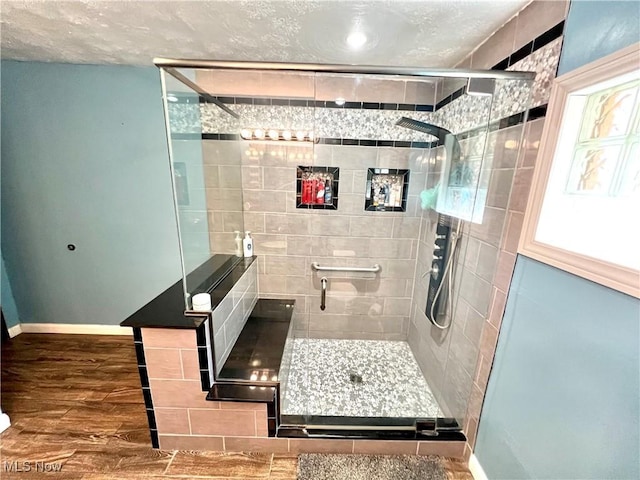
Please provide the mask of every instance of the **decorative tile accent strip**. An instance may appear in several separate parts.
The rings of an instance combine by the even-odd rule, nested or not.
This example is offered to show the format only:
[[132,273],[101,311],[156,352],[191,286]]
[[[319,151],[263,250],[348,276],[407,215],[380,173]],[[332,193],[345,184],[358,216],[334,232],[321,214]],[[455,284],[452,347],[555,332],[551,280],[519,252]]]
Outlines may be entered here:
[[200,378],[203,391],[208,391],[211,386],[211,380],[209,368],[210,361],[208,355],[207,332],[207,322],[211,322],[211,316],[207,320],[196,329],[197,346],[198,354],[198,359]]
[[529,81],[515,80],[498,80],[496,83],[496,92],[494,96],[490,117],[490,122],[494,122],[518,113],[526,111],[530,103],[531,90],[533,82]]
[[433,114],[430,119],[430,123],[437,125],[454,133],[458,133],[482,126],[489,116],[491,105],[491,97],[487,96],[475,96],[465,95],[460,97],[454,102],[448,104]]
[[168,103],[168,110],[170,121],[170,126],[172,137],[174,133],[184,134],[201,134],[203,131],[200,119],[200,105],[192,103]]
[[136,327],[133,328],[134,343],[137,359],[138,369],[140,377],[143,394],[150,432],[151,439],[153,448],[159,448],[159,441],[155,415],[152,399],[144,352],[141,329]]
[[431,142],[418,142],[379,140],[360,139],[340,138],[318,138],[318,144],[352,146],[384,147],[409,148],[431,148],[439,146],[439,142],[435,141]]
[[[200,104],[201,119],[190,104],[169,104],[172,138],[190,138],[190,134],[202,133],[206,139],[235,140],[242,128],[265,128],[313,131],[315,138],[332,139],[356,139],[363,141],[431,142],[435,138],[425,133],[412,131],[395,124],[405,114],[397,110],[355,109],[318,109],[302,107],[250,105],[236,105],[235,110],[241,115],[242,123],[212,104]],[[412,119],[437,125],[456,133],[481,126],[486,120],[492,105],[490,97],[463,95],[435,112],[416,111],[410,114]],[[499,80],[494,107],[490,118],[498,119],[526,109],[528,97],[529,82]],[[332,145],[336,141],[325,141]]]

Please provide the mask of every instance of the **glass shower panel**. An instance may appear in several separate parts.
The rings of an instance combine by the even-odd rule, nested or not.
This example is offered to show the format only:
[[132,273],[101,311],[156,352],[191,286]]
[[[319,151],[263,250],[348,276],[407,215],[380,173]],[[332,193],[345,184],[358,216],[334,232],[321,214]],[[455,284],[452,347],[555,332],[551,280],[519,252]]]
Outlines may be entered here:
[[201,100],[203,163],[209,223],[210,252],[215,255],[242,257],[241,240],[244,234],[241,156],[241,139],[240,134],[243,122],[242,112],[238,111],[233,93],[235,88],[234,79],[211,70],[196,70],[195,75],[198,86],[202,89]]
[[243,223],[239,121],[236,113],[219,98],[219,81],[212,79],[209,70],[183,69],[162,69],[166,117],[168,126],[171,166],[183,269],[186,309],[190,309],[190,297],[209,288],[212,270],[229,270],[243,254],[238,250],[236,240],[244,229]]
[[[169,144],[175,206],[176,210],[182,261],[183,275],[185,277],[211,257],[210,249],[206,194],[203,168],[202,145],[202,129],[199,94],[190,87],[165,71],[161,70]],[[188,284],[184,281],[186,308],[189,308],[188,294],[194,286]],[[194,78],[194,70],[181,72],[188,78]]]
[[[440,409],[439,416],[444,419],[455,419],[457,409],[454,401],[455,387],[461,382],[458,377],[460,372],[452,370],[451,353],[471,355],[464,345],[457,345],[458,330],[464,325],[460,318],[463,313],[459,304],[460,260],[467,257],[469,224],[480,219],[476,213],[476,206],[484,201],[481,167],[491,104],[491,92],[482,96],[472,95],[468,77],[442,79],[440,96],[430,121],[444,130],[445,134],[431,154],[425,187],[421,194],[421,233],[419,238],[412,308],[408,339],[410,345]],[[460,428],[462,423],[440,421],[439,427]]]
[[241,116],[236,132],[239,136],[239,157],[241,161],[243,204],[245,227],[253,236],[261,298],[293,299],[295,303],[290,329],[278,375],[283,423],[300,423],[299,416],[305,411],[301,408],[303,393],[298,387],[307,383],[308,358],[296,346],[299,340],[307,337],[307,277],[311,222],[302,205],[298,182],[299,166],[313,166],[314,114],[314,94],[313,72],[295,72],[256,70],[232,71],[214,71],[209,75],[228,78],[229,90],[223,93],[219,100],[235,102],[228,105]]
[[[448,413],[463,428],[467,421],[478,421],[467,417],[470,399],[480,391],[474,385],[477,361],[482,351],[481,337],[483,329],[495,329],[494,322],[499,321],[499,312],[493,312],[497,289],[506,289],[503,277],[506,273],[498,271],[499,259],[505,260],[504,234],[509,218],[509,199],[518,165],[519,149],[524,129],[525,113],[528,109],[531,82],[522,80],[493,79],[490,89],[486,83],[483,90],[474,95],[478,98],[464,100],[478,105],[482,100],[489,109],[483,107],[487,121],[480,126],[466,125],[467,131],[457,132],[461,140],[462,162],[472,166],[473,175],[477,178],[477,192],[473,205],[470,221],[465,222],[461,240],[461,249],[455,261],[454,298],[456,304],[452,324],[447,334],[450,338],[443,377],[443,403],[447,405]],[[488,352],[482,361],[491,362]]]

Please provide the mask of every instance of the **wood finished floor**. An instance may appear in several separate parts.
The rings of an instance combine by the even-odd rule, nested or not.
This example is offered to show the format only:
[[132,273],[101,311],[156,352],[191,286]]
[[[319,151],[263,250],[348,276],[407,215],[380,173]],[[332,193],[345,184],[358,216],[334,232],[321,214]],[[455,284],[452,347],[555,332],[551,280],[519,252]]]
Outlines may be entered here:
[[[207,479],[267,479],[292,480],[296,478],[297,461],[295,456],[257,453],[228,453],[155,450],[151,448],[146,416],[138,375],[132,337],[125,336],[67,335],[57,334],[22,334],[2,344],[1,385],[2,410],[10,415],[12,426],[0,435],[0,478],[5,479],[46,479],[83,480],[119,479],[129,480],[202,478]],[[62,465],[59,473],[10,473],[5,471],[5,463],[14,461],[21,462],[28,461]],[[446,460],[447,473],[450,480],[473,480],[465,465],[453,460]]]

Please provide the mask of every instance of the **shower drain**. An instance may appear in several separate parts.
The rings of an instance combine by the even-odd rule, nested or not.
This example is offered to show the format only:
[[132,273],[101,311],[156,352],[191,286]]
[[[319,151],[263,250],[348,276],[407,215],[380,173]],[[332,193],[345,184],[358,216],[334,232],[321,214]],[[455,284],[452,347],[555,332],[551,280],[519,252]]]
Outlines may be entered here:
[[351,383],[356,384],[361,384],[363,381],[362,376],[355,373],[350,373],[349,375],[349,379]]

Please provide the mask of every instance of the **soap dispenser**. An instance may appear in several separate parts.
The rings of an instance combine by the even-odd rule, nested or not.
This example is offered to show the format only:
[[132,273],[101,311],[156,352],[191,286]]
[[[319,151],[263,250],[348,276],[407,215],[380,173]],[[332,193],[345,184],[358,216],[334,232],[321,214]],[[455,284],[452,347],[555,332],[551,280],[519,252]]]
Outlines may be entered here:
[[244,250],[243,244],[243,240],[240,231],[234,231],[235,235],[235,255],[238,257],[243,257],[243,248]]
[[245,238],[243,239],[243,243],[244,257],[252,257],[253,255],[253,240],[250,234],[250,231],[246,231],[245,234]]

